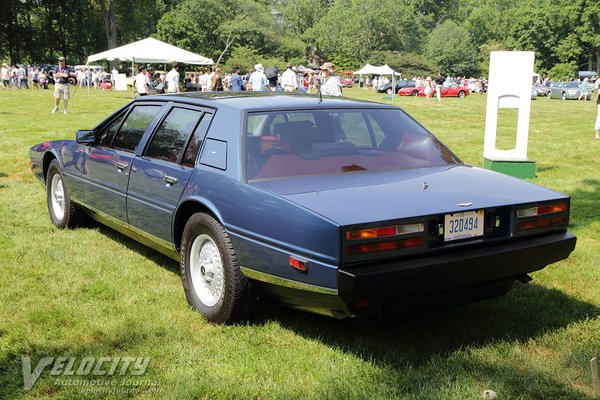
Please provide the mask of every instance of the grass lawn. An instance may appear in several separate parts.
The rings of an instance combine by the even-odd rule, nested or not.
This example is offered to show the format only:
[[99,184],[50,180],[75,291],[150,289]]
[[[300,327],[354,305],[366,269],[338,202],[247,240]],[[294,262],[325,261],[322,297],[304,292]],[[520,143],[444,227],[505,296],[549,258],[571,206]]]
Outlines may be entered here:
[[[400,323],[382,326],[370,320],[358,319],[338,321],[265,304],[255,323],[239,326],[212,326],[187,306],[180,280],[178,264],[105,227],[92,224],[75,230],[57,230],[49,223],[44,190],[28,170],[28,150],[31,145],[52,139],[73,138],[76,130],[92,127],[129,100],[129,94],[97,91],[88,97],[86,89],[76,90],[71,101],[70,114],[50,114],[53,104],[51,91],[0,91],[0,240],[0,399],[40,398],[295,399],[481,399],[483,389],[494,389],[501,399],[593,399],[589,360],[600,353],[600,140],[594,140],[595,102],[538,99],[532,103],[528,156],[537,161],[537,177],[531,181],[572,195],[571,229],[578,237],[577,249],[569,259],[532,274],[534,281],[526,285],[517,283],[507,296]],[[463,161],[481,167],[486,96],[472,95],[464,99],[445,99],[440,103],[419,98],[402,98],[394,100],[446,143]],[[32,357],[34,367],[42,357],[150,357],[150,363],[143,377],[115,376],[117,390],[112,394],[81,385],[65,384],[65,376],[53,376],[49,367],[30,391],[23,388],[22,357]],[[356,88],[344,91],[346,96],[382,101],[384,95]],[[94,380],[96,376],[74,377],[78,382]],[[509,148],[510,138],[503,136],[499,143]],[[139,385],[126,381],[137,377]]]

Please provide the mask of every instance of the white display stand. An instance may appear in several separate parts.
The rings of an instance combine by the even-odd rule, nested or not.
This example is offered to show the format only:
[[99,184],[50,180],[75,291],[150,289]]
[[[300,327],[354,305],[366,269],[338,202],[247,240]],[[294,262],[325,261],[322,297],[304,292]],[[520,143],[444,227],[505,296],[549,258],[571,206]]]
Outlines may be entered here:
[[115,85],[114,90],[123,91],[129,90],[128,89],[128,88],[126,80],[126,74],[121,74],[121,73],[116,75],[115,81]]
[[[484,167],[522,178],[531,178],[535,176],[535,161],[527,159],[528,133],[530,116],[532,81],[535,52],[507,51],[496,51],[490,53],[490,61],[484,145]],[[509,108],[518,109],[518,113],[515,148],[507,150],[501,150],[496,147],[498,116],[499,108]]]

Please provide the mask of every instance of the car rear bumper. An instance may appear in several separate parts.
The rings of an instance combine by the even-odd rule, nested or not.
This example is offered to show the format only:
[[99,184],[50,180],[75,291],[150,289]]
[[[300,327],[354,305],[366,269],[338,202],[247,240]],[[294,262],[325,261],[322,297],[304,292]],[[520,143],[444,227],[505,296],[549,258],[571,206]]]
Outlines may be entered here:
[[520,241],[437,255],[396,262],[357,266],[338,270],[338,293],[346,303],[351,303],[368,301],[370,305],[401,301],[404,299],[425,298],[445,293],[467,291],[499,282],[511,282],[526,274],[543,268],[547,265],[566,258],[575,248],[576,238],[573,234],[565,232]]

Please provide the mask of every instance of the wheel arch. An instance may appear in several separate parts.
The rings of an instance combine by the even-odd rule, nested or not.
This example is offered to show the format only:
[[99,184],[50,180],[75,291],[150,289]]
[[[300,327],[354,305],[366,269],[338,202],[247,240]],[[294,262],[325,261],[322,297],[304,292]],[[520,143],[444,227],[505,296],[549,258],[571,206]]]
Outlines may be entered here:
[[191,199],[183,202],[179,205],[174,216],[173,223],[173,242],[178,252],[181,246],[181,241],[184,229],[187,222],[193,214],[200,212],[205,213],[209,215],[222,224],[222,221],[218,213],[201,201],[197,199]]
[[[48,171],[50,164],[53,160],[58,160],[58,159],[57,155],[50,151],[48,151],[43,155],[42,171],[44,179],[45,182],[46,180]],[[60,165],[60,161],[58,161],[59,163]]]

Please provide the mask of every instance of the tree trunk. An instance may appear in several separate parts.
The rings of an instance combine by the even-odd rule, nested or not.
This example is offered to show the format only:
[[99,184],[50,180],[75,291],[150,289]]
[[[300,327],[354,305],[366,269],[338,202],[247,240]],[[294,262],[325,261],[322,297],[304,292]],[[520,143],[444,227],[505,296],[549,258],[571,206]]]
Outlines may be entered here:
[[[115,10],[116,6],[115,4],[115,0],[99,0],[100,7],[102,12],[105,27],[105,31],[107,39],[108,48],[109,50],[117,47],[117,28]],[[114,61],[110,61],[109,71],[114,68]]]
[[597,48],[596,51],[596,67],[597,75],[600,76],[600,48]]

